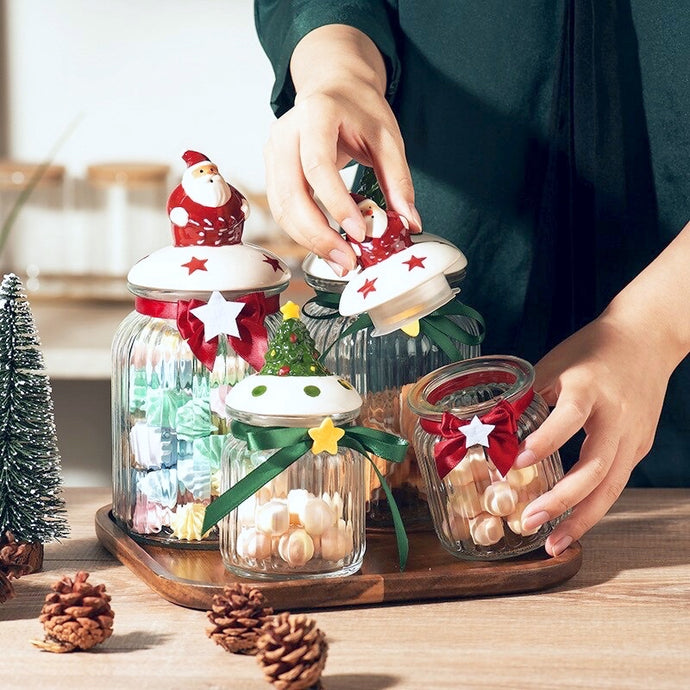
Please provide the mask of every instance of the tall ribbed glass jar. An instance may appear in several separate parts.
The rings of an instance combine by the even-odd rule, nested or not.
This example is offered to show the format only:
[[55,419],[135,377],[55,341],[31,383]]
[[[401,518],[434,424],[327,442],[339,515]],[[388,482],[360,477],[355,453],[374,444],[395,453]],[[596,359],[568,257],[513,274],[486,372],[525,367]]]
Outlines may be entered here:
[[[366,548],[364,479],[366,459],[358,452],[339,446],[337,454],[308,452],[240,505],[220,522],[220,549],[225,566],[232,572],[245,577],[282,580],[297,578],[333,577],[355,573],[361,566]],[[244,440],[228,436],[222,457],[221,492],[230,488],[274,454],[275,450],[250,451]],[[293,427],[318,427],[324,417],[294,417],[279,420],[247,413],[240,416],[240,421],[257,426],[272,426],[277,423]],[[350,426],[358,414],[355,412],[331,416],[334,426]]]
[[[400,330],[381,336],[372,336],[372,326],[342,337],[343,332],[354,323],[357,317],[342,317],[334,309],[312,303],[305,305],[303,320],[310,330],[318,350],[324,354],[322,361],[328,369],[350,381],[364,399],[359,424],[401,436],[410,442],[407,458],[403,463],[397,464],[372,456],[391,487],[407,529],[411,531],[431,528],[431,519],[426,498],[426,491],[412,443],[415,420],[405,401],[407,387],[429,372],[449,362],[448,356],[423,333],[413,337]],[[370,468],[367,472],[367,527],[372,528],[393,529],[393,524],[387,500],[374,471]],[[347,282],[339,278],[317,257],[310,255],[305,260],[303,267],[306,283],[317,292],[339,295]],[[483,325],[468,316],[450,316],[449,318],[479,342],[483,333]],[[452,287],[457,288],[464,281],[466,261],[459,251],[460,258],[447,278]],[[480,355],[480,344],[471,345],[453,341],[462,359]]]
[[[202,536],[201,528],[205,506],[219,495],[222,446],[230,428],[224,401],[230,388],[254,370],[233,348],[225,334],[220,335],[215,359],[211,371],[193,354],[187,342],[181,337],[175,319],[159,318],[133,311],[124,320],[118,330],[113,343],[112,411],[113,415],[113,514],[120,527],[139,541],[190,547],[217,545],[217,530]],[[267,315],[264,323],[270,336],[280,321],[280,313]],[[228,293],[224,298],[231,300],[239,296]],[[277,309],[277,295],[273,298]]]
[[[447,412],[457,418],[459,427],[471,424],[483,424],[482,419],[495,422],[489,430],[488,422],[484,431],[490,435],[499,422],[486,416],[503,401],[512,405],[517,417],[517,444],[542,425],[550,411],[542,398],[533,392],[534,370],[526,360],[508,356],[487,356],[444,366],[422,378],[409,392],[408,401],[413,412],[421,417],[414,434],[414,443],[428,490],[428,498],[436,532],[444,548],[461,559],[494,560],[515,556],[541,547],[560,518],[546,523],[536,530],[527,531],[522,528],[522,513],[530,502],[553,487],[564,475],[558,451],[539,463],[522,469],[510,468],[503,475],[490,456],[494,451],[480,443],[473,444],[451,461],[444,453],[456,452],[451,442],[441,454],[439,444],[451,438],[448,431],[436,432],[427,429],[443,421],[446,428],[453,423],[443,416]],[[441,478],[441,467],[446,468],[453,467]]]

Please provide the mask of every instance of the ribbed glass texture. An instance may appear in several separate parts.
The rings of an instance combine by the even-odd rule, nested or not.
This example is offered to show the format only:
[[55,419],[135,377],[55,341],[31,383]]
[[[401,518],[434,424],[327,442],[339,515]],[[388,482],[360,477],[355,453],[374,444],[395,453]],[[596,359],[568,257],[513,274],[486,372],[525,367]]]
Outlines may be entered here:
[[[511,468],[504,477],[493,464],[488,447],[473,445],[456,466],[441,480],[435,463],[434,450],[442,436],[425,431],[418,423],[414,433],[414,443],[428,490],[428,499],[435,529],[443,547],[457,557],[475,560],[495,560],[514,556],[539,548],[562,517],[546,523],[536,531],[528,532],[522,528],[521,520],[524,509],[531,501],[552,488],[564,475],[558,451],[535,465],[518,470]],[[415,411],[427,419],[440,420],[442,413],[448,411],[463,421],[484,415],[500,400],[517,401],[533,386],[533,370],[526,361],[509,357],[483,357],[461,363],[448,365],[422,379],[410,392],[410,404]],[[542,424],[549,414],[548,405],[535,393],[532,401],[517,421],[519,442]]]
[[[370,328],[339,338],[354,321],[356,317],[317,318],[326,315],[332,316],[334,311],[311,303],[304,311],[304,320],[314,338],[317,349],[325,354],[323,361],[327,368],[350,381],[362,396],[363,402],[360,419],[362,425],[399,435],[411,442],[405,462],[396,465],[373,455],[374,461],[391,486],[406,527],[413,530],[430,526],[430,517],[426,499],[426,489],[420,472],[412,442],[415,420],[406,403],[406,386],[415,382],[422,376],[450,361],[443,351],[423,334],[412,337],[399,330],[386,335],[373,337]],[[367,472],[367,526],[391,529],[393,525],[387,501],[375,472],[369,468]],[[472,319],[460,316],[451,316],[452,320],[470,334],[479,335],[479,325]],[[462,359],[479,355],[479,346],[470,346],[455,342]]]
[[[336,455],[308,452],[243,503],[220,522],[220,548],[225,567],[232,572],[247,577],[278,580],[340,576],[356,572],[361,566],[366,546],[364,480],[366,459],[359,453],[340,446]],[[268,459],[276,450],[250,451],[244,441],[229,436],[222,455],[221,491],[226,490]],[[318,420],[304,420],[307,427],[318,425]],[[334,423],[341,426],[350,422],[335,418]],[[297,418],[293,425],[303,426]]]
[[[173,320],[150,317],[133,311],[123,321],[115,336],[112,349],[113,365],[112,388],[113,494],[113,515],[120,526],[137,541],[193,548],[210,548],[217,544],[217,530],[201,535],[204,509],[219,494],[221,446],[229,429],[224,402],[228,389],[254,370],[236,354],[224,335],[219,336],[218,353],[211,372],[194,355],[181,337]],[[274,333],[281,315],[268,315],[265,324],[270,334]]]

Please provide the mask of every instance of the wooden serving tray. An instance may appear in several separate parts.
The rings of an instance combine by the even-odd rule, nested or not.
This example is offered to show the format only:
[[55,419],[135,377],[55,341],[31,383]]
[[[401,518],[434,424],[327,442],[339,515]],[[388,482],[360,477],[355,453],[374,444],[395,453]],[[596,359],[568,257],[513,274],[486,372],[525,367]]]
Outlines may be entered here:
[[210,609],[213,595],[222,592],[224,586],[235,581],[255,582],[275,610],[321,608],[446,599],[536,591],[564,582],[578,572],[582,562],[582,548],[577,542],[555,559],[541,549],[513,559],[488,562],[458,560],[444,550],[433,532],[409,533],[410,551],[406,570],[400,573],[394,533],[367,534],[367,549],[361,571],[349,576],[284,581],[248,580],[234,575],[225,570],[219,550],[191,550],[138,544],[112,520],[109,504],[98,511],[95,520],[96,533],[103,546],[146,583],[154,591],[170,602],[194,609]]

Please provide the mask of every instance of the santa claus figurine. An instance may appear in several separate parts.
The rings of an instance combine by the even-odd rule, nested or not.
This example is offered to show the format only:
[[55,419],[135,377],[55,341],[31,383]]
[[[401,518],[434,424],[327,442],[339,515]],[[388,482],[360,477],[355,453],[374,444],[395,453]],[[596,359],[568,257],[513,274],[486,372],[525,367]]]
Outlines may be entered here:
[[412,245],[408,220],[396,212],[382,209],[373,200],[358,194],[351,194],[364,218],[366,227],[366,238],[360,242],[348,237],[348,239],[357,257],[359,265],[364,268],[374,265],[386,258]]
[[168,200],[167,210],[172,224],[175,246],[193,246],[197,245],[216,246],[240,244],[244,222],[250,213],[246,198],[235,188],[226,182],[219,173],[217,167],[203,154],[191,150],[185,152],[182,157],[187,165],[180,184],[173,190]]

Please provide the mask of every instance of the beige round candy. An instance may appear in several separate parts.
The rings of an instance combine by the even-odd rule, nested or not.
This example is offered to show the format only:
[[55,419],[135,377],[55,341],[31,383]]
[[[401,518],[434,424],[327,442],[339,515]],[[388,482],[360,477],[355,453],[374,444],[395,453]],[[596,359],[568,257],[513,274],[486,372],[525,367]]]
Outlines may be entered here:
[[518,469],[516,468],[511,468],[505,478],[514,488],[518,489],[526,486],[536,478],[538,473],[537,465],[531,465],[526,467]]
[[305,489],[291,489],[287,495],[287,504],[290,516],[290,521],[292,525],[301,524],[301,517],[303,513],[305,503],[313,496]]
[[291,567],[302,567],[314,556],[314,544],[312,538],[304,529],[298,528],[292,530],[280,538],[278,551],[281,558]]
[[256,528],[260,531],[268,535],[280,535],[288,531],[289,525],[289,514],[286,502],[275,499],[259,507],[256,512]]
[[522,515],[527,505],[527,501],[518,503],[514,512],[505,518],[508,526],[513,533],[523,536],[529,536],[534,534],[540,529],[539,525],[528,531],[524,530],[522,523]]
[[259,560],[267,559],[271,557],[272,549],[272,541],[269,535],[259,532],[253,528],[248,528],[241,531],[237,537],[235,549],[238,556],[244,559]]
[[481,497],[481,503],[484,510],[489,513],[495,516],[506,516],[514,512],[517,504],[518,496],[517,491],[506,481],[500,481],[489,485],[485,490]]
[[338,561],[350,554],[354,546],[352,524],[346,524],[344,520],[340,519],[337,524],[332,526],[325,530],[321,536],[321,555],[324,560],[333,561]]
[[323,500],[319,498],[310,498],[305,502],[301,516],[301,521],[307,532],[311,535],[320,535],[329,527],[336,524],[336,518],[328,504]]
[[273,497],[282,498],[286,498],[288,491],[288,471],[283,471],[278,475],[267,485],[271,490]]
[[476,516],[482,511],[479,494],[474,484],[470,484],[458,488],[450,497],[449,501],[452,511],[462,517],[471,518]]
[[447,479],[455,486],[459,487],[474,483],[474,478],[472,471],[471,463],[469,459],[469,453],[447,474]]
[[470,535],[475,544],[483,546],[490,546],[501,540],[504,536],[504,530],[502,521],[499,517],[491,515],[487,513],[483,513],[469,520]]
[[237,507],[237,518],[240,525],[245,526],[253,526],[255,522],[256,499],[255,496],[250,496]]
[[343,499],[337,490],[332,495],[325,492],[323,493],[322,498],[330,507],[336,519],[342,517],[344,504]]

